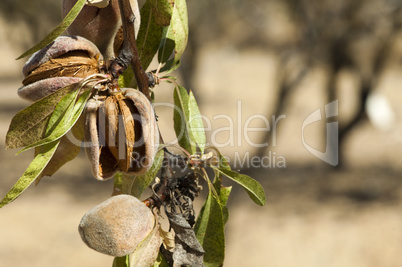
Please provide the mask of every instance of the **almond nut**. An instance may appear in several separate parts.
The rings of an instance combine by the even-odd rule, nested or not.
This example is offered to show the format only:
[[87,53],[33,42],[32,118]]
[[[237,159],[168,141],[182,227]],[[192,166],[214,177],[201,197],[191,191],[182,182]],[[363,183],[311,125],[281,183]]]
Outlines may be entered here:
[[61,88],[80,81],[84,78],[92,74],[101,72],[99,69],[102,63],[102,56],[96,46],[85,38],[76,36],[60,36],[49,45],[32,55],[23,68],[23,87],[18,89],[19,96],[30,101],[36,101]]
[[111,178],[115,171],[137,175],[145,174],[151,167],[159,145],[159,133],[153,108],[146,96],[137,90],[133,89],[122,89],[121,93],[103,96],[98,95],[96,100],[92,99],[88,102],[85,114],[86,119],[85,132],[85,147],[92,166],[92,170],[96,179],[101,180]]

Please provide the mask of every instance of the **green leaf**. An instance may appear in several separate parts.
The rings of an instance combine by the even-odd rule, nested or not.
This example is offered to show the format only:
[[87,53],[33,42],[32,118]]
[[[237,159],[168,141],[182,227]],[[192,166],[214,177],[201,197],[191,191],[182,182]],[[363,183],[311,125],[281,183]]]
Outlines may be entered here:
[[217,176],[213,184],[213,185],[219,197],[219,201],[221,205],[223,214],[223,219],[224,225],[226,224],[229,218],[229,211],[227,207],[226,207],[229,196],[231,192],[232,188],[231,186],[227,187],[223,186],[222,183],[222,178]]
[[246,175],[237,173],[237,172],[224,168],[219,168],[218,171],[219,171],[229,178],[236,182],[244,188],[252,200],[257,204],[261,206],[265,205],[266,201],[266,198],[264,190],[260,183],[257,182],[257,181],[250,177]]
[[228,169],[226,170],[231,170],[231,168],[228,162],[228,158],[224,156],[221,154],[219,154],[219,168]]
[[43,138],[49,119],[53,112],[58,102],[67,94],[72,92],[77,87],[77,83],[63,88],[37,101],[26,108],[18,112],[13,118],[10,124],[6,139],[6,149],[12,149],[26,146],[28,145],[37,142]]
[[214,194],[210,191],[207,199],[198,216],[194,229],[198,240],[205,251],[204,258],[204,262],[205,266],[214,266],[214,267],[222,265],[224,260],[225,252],[224,220],[223,216],[223,212],[219,201],[215,198]]
[[202,154],[204,152],[205,144],[206,140],[202,118],[197,105],[196,101],[192,92],[190,90],[190,94],[187,93],[186,89],[180,86],[177,86],[174,91],[174,102],[175,106],[174,115],[174,127],[178,141],[181,146],[192,154],[195,154],[197,145],[198,145]]
[[[225,187],[221,189],[221,193],[220,198],[221,204],[222,202],[222,198],[226,198],[226,202],[230,194],[232,187]],[[226,224],[229,219],[229,211],[225,203],[225,206],[222,206],[223,218],[223,222],[225,226]]]
[[125,255],[127,256],[117,257],[115,257],[113,263],[113,267],[130,267],[130,259],[129,255]]
[[174,113],[174,130],[175,130],[179,145],[192,154],[196,154],[196,146],[195,142],[192,142],[193,138],[191,137],[191,133],[188,125],[189,117],[190,116],[188,107],[189,97],[186,89],[180,86],[177,86],[174,91],[174,102],[175,106]]
[[173,52],[175,48],[175,43],[173,39],[166,38],[166,37],[168,33],[169,27],[165,27],[163,30],[163,32],[162,36],[165,36],[160,45],[158,52],[158,62],[161,63],[166,63],[169,59]]
[[118,172],[114,175],[113,186],[113,191],[112,196],[122,194],[123,188],[123,184],[122,173]]
[[164,152],[162,149],[155,155],[153,164],[146,174],[139,176],[136,177],[132,185],[131,191],[131,195],[135,197],[140,198],[141,194],[145,191],[144,190],[150,186],[154,180],[160,168],[161,168],[164,156]]
[[[187,44],[188,38],[188,21],[186,1],[184,0],[175,0],[170,24],[164,32],[163,38],[160,45],[158,53],[158,58],[161,59],[160,63],[167,63],[162,67],[161,72],[165,72],[169,73],[176,69],[180,64],[180,59],[184,51]],[[173,51],[174,50],[174,58],[167,60],[170,56]],[[174,49],[172,49],[173,44],[174,45]]]
[[118,84],[120,88],[130,88],[134,77],[134,73],[132,68],[131,65],[123,72],[124,73],[120,75],[118,79]]
[[[60,139],[60,143],[52,158],[35,181],[35,185],[39,184],[42,177],[47,176],[51,176],[59,170],[63,165],[77,157],[80,151],[80,147],[74,144],[67,138],[64,136]],[[35,147],[35,155],[39,154],[42,147]]]
[[141,23],[139,32],[137,38],[136,42],[140,59],[142,65],[144,70],[146,70],[152,61],[155,55],[158,50],[161,40],[163,31],[163,26],[158,25],[155,19],[155,15],[152,9],[153,2],[154,0],[148,0],[143,6],[140,11],[141,15]]
[[90,89],[86,89],[76,101],[77,96],[81,90],[76,90],[67,94],[56,106],[54,111],[51,116],[48,123],[47,129],[45,132],[45,137],[42,139],[34,143],[27,146],[18,153],[28,150],[28,149],[46,144],[58,139],[65,135],[74,125],[76,123],[84,109],[87,101],[90,95],[91,91]]
[[150,3],[152,8],[153,16],[154,14],[156,24],[162,26],[169,26],[171,20],[173,9],[174,4],[175,0],[149,0]]
[[131,192],[132,185],[135,178],[135,175],[117,172],[114,177],[114,182],[113,195],[126,194],[130,194]]
[[206,140],[203,122],[197,103],[193,94],[192,91],[190,91],[188,100],[189,120],[188,122],[192,137],[194,142],[197,144],[201,151],[202,154],[204,151]]
[[158,256],[155,263],[154,263],[153,267],[169,267],[169,265],[166,261],[161,252],[159,252]]
[[[68,133],[60,139],[60,143],[56,151],[51,159],[45,168],[35,181],[35,186],[39,183],[42,177],[47,176],[51,176],[55,173],[66,163],[72,160],[77,157],[80,152],[81,147],[81,143],[84,138],[84,126],[85,122],[84,120],[84,116],[81,116],[77,122],[73,127],[69,133]],[[37,155],[39,147],[35,147],[35,156]]]
[[72,23],[76,18],[85,4],[87,0],[78,0],[60,24],[52,31],[41,41],[36,45],[25,52],[17,58],[17,60],[33,54],[34,53],[45,47],[53,41],[65,31]]
[[223,217],[223,221],[224,225],[226,224],[229,218],[229,211],[227,207],[226,207],[229,196],[231,192],[232,188],[231,186],[227,187],[220,187],[219,198],[222,207]]
[[39,152],[30,164],[22,176],[5,196],[0,203],[0,208],[6,205],[14,200],[39,176],[42,171],[46,166],[52,157],[58,146],[59,140],[52,142],[47,144],[41,147]]

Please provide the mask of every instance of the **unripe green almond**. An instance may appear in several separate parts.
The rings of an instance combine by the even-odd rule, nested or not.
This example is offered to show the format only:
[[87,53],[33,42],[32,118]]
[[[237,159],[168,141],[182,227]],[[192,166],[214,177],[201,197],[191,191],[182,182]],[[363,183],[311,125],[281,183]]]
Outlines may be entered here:
[[82,240],[91,248],[99,252],[115,257],[119,257],[133,253],[137,247],[149,234],[155,226],[155,218],[152,212],[146,205],[136,198],[129,195],[119,195],[113,197],[94,207],[84,215],[79,225],[79,230]]

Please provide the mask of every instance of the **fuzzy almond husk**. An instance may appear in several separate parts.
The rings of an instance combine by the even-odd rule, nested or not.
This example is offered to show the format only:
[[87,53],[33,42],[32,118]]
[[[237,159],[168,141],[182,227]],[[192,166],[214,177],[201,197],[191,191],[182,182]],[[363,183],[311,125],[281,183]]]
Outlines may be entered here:
[[[141,175],[146,173],[152,165],[155,156],[159,147],[159,133],[154,110],[152,105],[144,94],[137,90],[129,88],[123,88],[122,91],[125,97],[125,101],[134,105],[138,113],[134,116],[135,128],[134,126],[135,136],[135,143],[133,151],[133,159],[131,167],[126,172],[131,173],[138,175]],[[137,124],[142,126],[137,128]]]
[[[100,139],[98,131],[98,111],[100,106],[103,105],[103,101],[93,99],[89,99],[86,105],[85,112],[85,142],[84,144],[86,152],[92,167],[92,171],[95,178],[99,180],[105,180],[113,177],[117,170],[117,162],[115,158],[106,145],[99,142]],[[101,140],[105,140],[103,136],[101,136]]]
[[99,73],[103,58],[98,49],[93,43],[83,37],[73,36],[60,36],[53,42],[44,48],[32,55],[23,67],[23,86],[18,89],[18,95],[22,98],[32,101],[36,101],[54,92],[59,89],[74,83],[78,82],[94,73]]
[[92,99],[88,102],[86,110],[86,150],[92,166],[93,173],[96,179],[103,180],[110,178],[117,171],[137,175],[145,174],[151,167],[159,145],[159,133],[153,108],[146,96],[137,90],[124,88],[121,93],[105,96],[102,98],[98,96],[97,100]]
[[124,256],[133,253],[138,246],[151,232],[154,229],[156,221],[154,215],[147,206],[135,197],[128,195],[118,195],[112,197],[88,211],[83,217],[79,225],[79,232],[83,241],[91,248],[97,251],[111,256],[118,257]]

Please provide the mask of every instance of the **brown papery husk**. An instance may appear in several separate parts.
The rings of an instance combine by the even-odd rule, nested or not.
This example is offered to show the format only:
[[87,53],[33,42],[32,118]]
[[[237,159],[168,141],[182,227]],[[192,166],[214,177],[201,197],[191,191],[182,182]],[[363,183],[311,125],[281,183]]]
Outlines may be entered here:
[[101,120],[101,116],[104,116],[104,123],[99,124],[99,131],[104,133],[105,137],[105,142],[113,156],[117,159],[119,158],[119,140],[121,133],[119,133],[119,109],[117,101],[115,96],[110,96],[106,98],[104,103],[99,110],[99,120]]
[[90,58],[86,52],[82,51],[74,51],[67,53],[58,58],[52,59],[39,66],[30,72],[28,76],[22,81],[23,85],[27,85],[35,82],[41,80],[54,77],[71,77],[84,78],[90,75],[95,73],[99,73],[99,66],[98,59],[94,58]]
[[[135,124],[134,128],[135,134],[135,140],[131,164],[129,169],[128,172],[140,173],[143,172],[144,167],[144,163],[146,163],[148,155],[146,153],[146,145],[144,141],[143,134],[144,134],[142,124],[142,123],[139,116],[138,118],[134,119],[134,124]],[[139,114],[139,112],[136,106],[135,105],[136,113],[134,114]],[[129,102],[130,100],[126,99],[125,101]]]
[[[122,88],[123,93],[126,101],[134,106],[136,110],[136,117],[134,117],[135,125],[135,141],[131,165],[128,172],[137,175],[141,175],[147,172],[152,165],[155,156],[159,145],[159,133],[154,111],[152,105],[145,95],[137,90],[129,88]],[[137,127],[138,123],[141,127]]]
[[[133,160],[132,155],[134,150],[135,144],[135,140],[137,132],[141,132],[141,125],[135,123],[134,118],[138,112],[133,102],[125,99],[123,95],[118,95],[116,96],[119,108],[119,111],[123,125],[125,140],[124,145],[125,149],[124,151],[120,150],[120,152],[119,159],[119,167],[121,171],[125,172],[129,172]],[[144,155],[143,153],[139,155]]]
[[100,144],[99,140],[105,140],[103,134],[98,131],[99,127],[98,120],[98,115],[99,108],[104,102],[94,99],[90,99],[87,103],[85,111],[85,149],[90,162],[92,167],[92,171],[95,178],[99,180],[104,180],[112,177],[117,170],[117,162],[116,160],[110,151],[104,144]]

